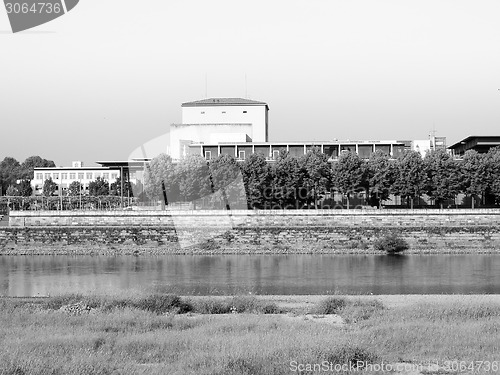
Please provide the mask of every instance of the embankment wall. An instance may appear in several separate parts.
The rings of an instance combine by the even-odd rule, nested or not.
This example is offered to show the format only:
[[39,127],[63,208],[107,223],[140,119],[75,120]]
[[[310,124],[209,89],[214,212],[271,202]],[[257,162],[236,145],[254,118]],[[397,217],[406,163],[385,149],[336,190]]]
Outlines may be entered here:
[[295,210],[285,211],[120,211],[109,212],[87,211],[80,212],[28,211],[11,212],[9,219],[10,227],[0,228],[0,254],[167,254],[276,253],[378,253],[373,248],[373,241],[384,234],[397,233],[407,240],[413,253],[500,253],[500,209],[477,209],[473,210]]

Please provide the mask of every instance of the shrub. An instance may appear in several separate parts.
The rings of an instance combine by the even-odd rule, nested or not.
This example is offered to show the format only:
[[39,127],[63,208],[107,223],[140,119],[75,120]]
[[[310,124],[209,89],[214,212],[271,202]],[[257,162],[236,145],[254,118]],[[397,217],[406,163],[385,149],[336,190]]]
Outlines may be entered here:
[[345,365],[343,364],[348,364],[355,368],[359,365],[362,367],[365,363],[375,363],[379,359],[377,355],[363,348],[356,346],[346,345],[326,353],[325,358],[329,363],[338,364]]
[[383,237],[377,239],[374,243],[374,248],[377,250],[385,251],[389,254],[395,254],[403,251],[409,248],[408,243],[402,238],[396,235],[392,234],[390,235],[386,235]]
[[346,305],[346,301],[344,298],[334,297],[330,297],[320,302],[316,308],[315,311],[316,314],[324,314],[322,315],[331,314],[339,314],[339,313]]
[[134,307],[159,314],[163,314],[169,312],[184,313],[192,311],[192,306],[189,304],[181,300],[179,296],[171,294],[161,295],[157,294],[144,297],[139,299],[133,303]]
[[208,298],[200,300],[194,302],[193,307],[195,312],[203,314],[227,314],[232,312],[237,313],[246,313],[269,314],[281,313],[281,311],[276,304],[258,300],[257,298],[249,296],[236,296],[222,300],[214,298]]
[[57,310],[61,308],[63,306],[79,302],[81,302],[83,298],[83,296],[79,294],[66,294],[64,295],[60,295],[48,298],[43,305],[44,305],[44,308],[48,309]]
[[157,294],[136,298],[112,298],[97,296],[84,296],[75,294],[64,295],[51,297],[43,304],[46,309],[58,310],[63,306],[78,303],[80,302],[93,309],[100,308],[105,311],[110,311],[114,309],[123,309],[127,307],[148,311],[158,314],[163,314],[168,312],[181,313],[192,311],[193,307],[188,303],[182,300],[179,296],[171,294]]
[[343,310],[342,308],[341,316],[345,321],[347,323],[354,323],[368,319],[377,312],[385,309],[385,306],[378,300],[352,300]]
[[205,299],[199,301],[194,302],[194,311],[203,314],[225,314],[230,313],[231,306],[225,301],[218,300],[213,298]]

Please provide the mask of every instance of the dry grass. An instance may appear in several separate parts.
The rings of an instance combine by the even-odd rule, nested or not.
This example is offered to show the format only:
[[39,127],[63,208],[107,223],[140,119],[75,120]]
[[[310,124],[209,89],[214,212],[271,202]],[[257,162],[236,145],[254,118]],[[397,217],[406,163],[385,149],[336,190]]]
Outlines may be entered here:
[[[480,304],[464,301],[415,305],[387,308],[372,299],[349,298],[338,312],[351,323],[343,326],[334,326],[305,321],[289,321],[278,315],[248,314],[213,315],[191,314],[178,314],[179,310],[159,314],[140,305],[116,303],[113,308],[104,309],[105,303],[113,303],[109,299],[93,297],[98,308],[86,315],[74,316],[49,308],[58,306],[59,302],[50,300],[10,299],[0,300],[0,374],[184,374],[251,374],[276,375],[293,373],[290,368],[291,361],[314,364],[324,361],[343,364],[351,361],[388,362],[409,361],[421,363],[449,360],[498,360],[500,324],[500,304],[485,302]],[[265,302],[252,298],[242,298],[245,306],[266,306]],[[234,301],[229,298],[219,300]]]

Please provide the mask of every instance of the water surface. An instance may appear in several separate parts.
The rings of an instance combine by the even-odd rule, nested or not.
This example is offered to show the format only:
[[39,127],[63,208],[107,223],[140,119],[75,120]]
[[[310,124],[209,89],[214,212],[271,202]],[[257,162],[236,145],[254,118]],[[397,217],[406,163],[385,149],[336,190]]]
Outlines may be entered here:
[[184,295],[230,294],[242,293],[263,294],[326,294],[336,292],[359,294],[462,294],[480,293],[493,294],[500,293],[500,255],[410,255],[404,256],[364,255],[236,255],[210,256],[173,255],[153,257],[118,256],[114,257],[98,256],[0,256],[0,296],[29,296],[52,295],[64,293],[121,293],[125,291],[144,292],[172,292]]

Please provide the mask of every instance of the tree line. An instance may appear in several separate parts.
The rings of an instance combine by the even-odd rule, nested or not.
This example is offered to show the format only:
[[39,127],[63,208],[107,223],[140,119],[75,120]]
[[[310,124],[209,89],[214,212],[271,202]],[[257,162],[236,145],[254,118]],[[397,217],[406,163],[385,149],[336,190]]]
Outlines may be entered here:
[[[209,161],[198,155],[191,155],[176,163],[168,155],[162,154],[152,160],[145,171],[144,186],[134,186],[128,182],[123,183],[123,197],[135,197],[135,202],[149,200],[170,204],[178,202],[188,202],[208,208],[273,209],[315,208],[333,206],[333,197],[339,194],[344,197],[345,206],[352,207],[354,198],[361,195],[368,205],[381,207],[393,196],[400,197],[403,204],[411,208],[419,204],[425,194],[432,205],[442,208],[461,194],[469,198],[471,207],[500,204],[500,147],[483,154],[468,150],[462,159],[456,160],[444,151],[440,150],[427,153],[423,159],[417,151],[407,151],[395,160],[379,150],[366,161],[353,152],[342,153],[336,162],[330,163],[326,155],[316,148],[301,156],[295,156],[283,151],[274,162],[270,163],[261,154],[252,154],[244,162],[239,162],[229,155],[221,155],[217,158]],[[32,196],[30,181],[35,167],[55,167],[54,162],[34,156],[21,163],[12,158],[5,158],[0,164],[0,179],[2,195],[25,197]],[[103,202],[116,202],[112,197],[121,196],[122,183],[118,180],[114,184],[97,177],[83,194],[81,182],[75,181],[70,184],[64,196],[79,197],[83,195],[91,197],[111,197],[98,199],[99,205]],[[43,195],[48,198],[45,202],[54,201],[58,185],[50,179],[44,182]]]
[[0,163],[0,195],[13,195],[30,196],[32,193],[30,182],[33,177],[34,168],[41,167],[55,167],[55,163],[50,160],[44,159],[39,156],[30,156],[22,163],[11,157],[5,157]]
[[326,155],[315,149],[302,156],[295,156],[283,151],[274,163],[269,163],[261,154],[252,154],[243,162],[238,162],[230,155],[222,155],[208,162],[202,156],[190,155],[176,164],[168,155],[163,154],[153,159],[145,172],[144,191],[150,199],[164,201],[167,205],[176,202],[193,202],[218,208],[230,207],[263,209],[270,208],[316,208],[323,206],[334,193],[343,194],[348,209],[353,196],[362,194],[369,205],[381,207],[391,196],[398,196],[407,207],[413,208],[425,194],[433,205],[441,208],[461,194],[471,199],[471,206],[491,204],[500,204],[500,148],[496,147],[484,155],[472,150],[466,152],[462,159],[455,159],[443,150],[431,151],[423,159],[418,151],[407,151],[395,160],[379,150],[368,159],[363,161],[355,152],[345,152],[332,164]]

